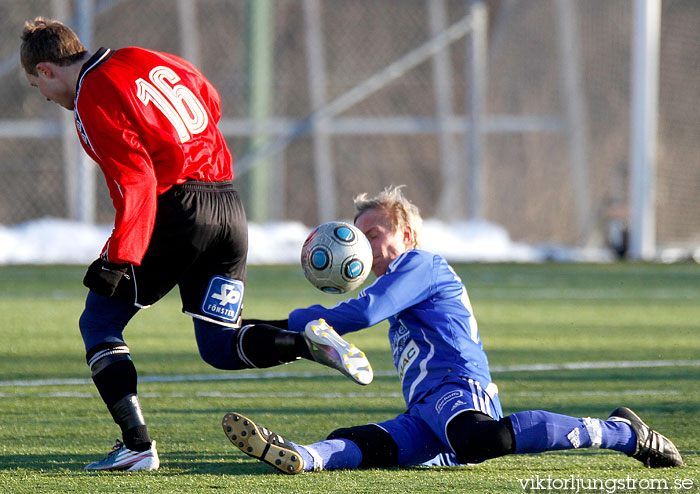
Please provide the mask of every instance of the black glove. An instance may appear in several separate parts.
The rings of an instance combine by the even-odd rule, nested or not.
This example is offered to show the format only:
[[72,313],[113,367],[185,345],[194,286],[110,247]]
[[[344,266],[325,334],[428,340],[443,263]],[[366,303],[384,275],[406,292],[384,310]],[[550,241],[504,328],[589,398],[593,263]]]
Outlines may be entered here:
[[129,280],[131,277],[131,265],[127,263],[120,264],[109,262],[99,258],[90,265],[83,280],[83,284],[92,291],[99,295],[107,297],[113,296],[120,282],[124,279]]

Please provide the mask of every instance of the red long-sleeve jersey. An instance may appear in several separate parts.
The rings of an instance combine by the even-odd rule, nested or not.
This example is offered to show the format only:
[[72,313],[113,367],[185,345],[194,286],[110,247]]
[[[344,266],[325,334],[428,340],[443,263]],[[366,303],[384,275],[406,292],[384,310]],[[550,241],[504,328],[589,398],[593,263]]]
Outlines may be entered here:
[[77,129],[86,152],[100,167],[105,177],[116,212],[113,231],[102,252],[102,257],[111,262],[140,264],[149,244],[155,221],[157,197],[173,186],[190,180],[214,182],[233,179],[231,154],[217,125],[220,118],[220,96],[208,80],[188,61],[173,55],[133,47],[116,50],[101,48],[84,64],[78,80],[74,114]]

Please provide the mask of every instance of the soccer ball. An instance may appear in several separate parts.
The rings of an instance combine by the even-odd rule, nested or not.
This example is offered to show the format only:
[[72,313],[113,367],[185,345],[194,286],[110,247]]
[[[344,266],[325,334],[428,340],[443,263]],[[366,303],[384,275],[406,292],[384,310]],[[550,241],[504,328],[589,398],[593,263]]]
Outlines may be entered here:
[[317,226],[309,235],[303,245],[301,252],[301,263],[305,276],[314,286],[327,293],[340,294],[353,290],[361,285],[369,274],[372,264],[372,251],[369,242],[363,233],[356,226],[343,222],[333,221]]

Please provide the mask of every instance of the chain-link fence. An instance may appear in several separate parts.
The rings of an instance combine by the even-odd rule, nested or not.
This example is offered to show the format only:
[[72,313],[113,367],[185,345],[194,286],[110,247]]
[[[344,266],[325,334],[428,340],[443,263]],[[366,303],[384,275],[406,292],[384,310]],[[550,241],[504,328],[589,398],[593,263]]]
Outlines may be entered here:
[[[238,187],[243,192],[251,221],[296,220],[311,226],[323,220],[351,217],[351,197],[361,191],[375,192],[385,185],[402,183],[426,216],[455,221],[476,216],[503,225],[514,239],[535,243],[604,244],[609,224],[628,218],[632,1],[507,0],[482,2],[453,0],[10,0],[0,3],[0,74],[4,88],[0,108],[0,223],[13,224],[45,216],[75,217],[81,206],[75,197],[92,191],[80,181],[70,113],[48,103],[27,83],[18,63],[19,37],[24,20],[39,15],[62,19],[77,30],[92,51],[102,46],[117,48],[133,45],[179,54],[193,61],[220,91],[223,101],[222,127],[234,156]],[[658,148],[656,181],[656,229],[659,244],[699,244],[700,230],[700,4],[694,0],[671,0],[662,2]],[[94,221],[110,224],[114,215],[105,185],[95,166],[89,173],[96,176]],[[475,6],[485,6],[483,31],[476,31]]]

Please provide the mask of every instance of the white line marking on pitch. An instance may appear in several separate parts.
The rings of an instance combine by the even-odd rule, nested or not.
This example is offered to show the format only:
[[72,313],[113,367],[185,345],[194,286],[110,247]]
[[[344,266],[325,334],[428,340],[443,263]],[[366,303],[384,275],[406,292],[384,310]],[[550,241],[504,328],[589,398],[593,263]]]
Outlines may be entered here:
[[[532,364],[491,367],[491,373],[518,372],[538,372],[560,370],[582,370],[605,369],[672,367],[679,367],[683,366],[700,367],[700,360],[654,360],[650,361],[612,361],[590,362],[575,362],[552,364]],[[184,382],[217,381],[229,380],[233,381],[248,380],[329,377],[329,372],[261,372],[257,373],[245,372],[237,373],[193,375],[175,375],[171,376],[161,375],[143,376],[138,378],[140,383],[151,382]],[[91,379],[74,378],[72,379],[48,379],[0,381],[0,387],[14,387],[18,386],[29,387],[36,386],[75,385],[93,384]],[[375,376],[383,377],[396,375],[394,371],[375,372]]]
[[553,370],[582,370],[603,369],[626,368],[642,368],[665,367],[692,366],[700,366],[700,360],[656,360],[652,361],[611,361],[589,362],[574,362],[554,364],[537,364],[523,365],[501,366],[492,366],[491,371],[495,373],[502,372],[552,371]]
[[[323,399],[338,398],[402,398],[401,393],[390,392],[386,393],[305,393],[301,392],[287,393],[226,393],[218,392],[172,393],[149,392],[138,394],[143,398],[185,398],[200,397],[241,399],[262,398],[286,398],[290,399],[297,398],[319,398]],[[675,396],[683,394],[680,390],[623,390],[621,391],[591,391],[557,392],[557,396],[577,397],[582,396]],[[35,393],[23,393],[0,393],[0,398],[27,397],[56,398],[96,398],[99,393],[63,392]],[[547,397],[552,395],[548,392],[516,392],[507,394],[513,397]]]

